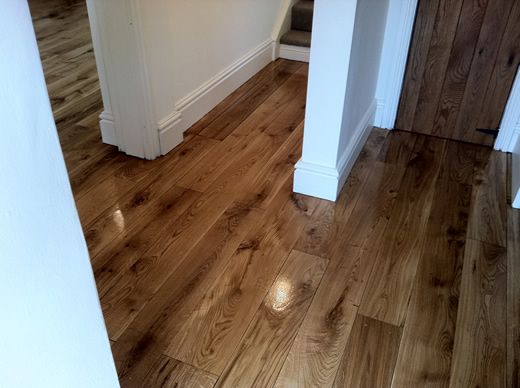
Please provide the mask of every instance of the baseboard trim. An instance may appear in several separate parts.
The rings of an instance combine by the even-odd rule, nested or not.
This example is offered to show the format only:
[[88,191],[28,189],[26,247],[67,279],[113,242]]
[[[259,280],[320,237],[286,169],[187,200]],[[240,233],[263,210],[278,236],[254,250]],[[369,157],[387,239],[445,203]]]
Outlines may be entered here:
[[518,125],[511,141],[511,147],[510,149],[512,153],[511,168],[511,188],[513,201],[511,206],[517,209],[520,209],[520,125]]
[[115,121],[112,113],[107,111],[103,111],[99,117],[99,121],[102,139],[103,143],[111,145],[117,146],[118,144],[115,126]]
[[262,69],[273,60],[273,40],[269,39],[252,50],[221,72],[206,82],[198,88],[177,102],[173,112],[163,119],[158,124],[161,154],[166,154],[182,142],[183,133],[230,94]]
[[278,55],[280,58],[297,61],[305,62],[309,63],[310,57],[310,48],[290,45],[280,44],[278,50]]
[[368,108],[356,127],[353,137],[338,161],[336,167],[330,167],[306,162],[302,159],[297,163],[296,168],[293,188],[295,192],[332,201],[336,200],[352,169],[352,168],[369,136],[374,122],[377,104],[375,100]]

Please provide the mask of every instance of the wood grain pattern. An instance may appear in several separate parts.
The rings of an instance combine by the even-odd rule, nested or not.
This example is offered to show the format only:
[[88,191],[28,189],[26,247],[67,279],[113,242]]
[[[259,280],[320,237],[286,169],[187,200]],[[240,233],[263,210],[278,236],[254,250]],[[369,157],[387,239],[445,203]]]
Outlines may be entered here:
[[421,81],[426,68],[427,62],[428,50],[434,29],[435,23],[435,15],[437,14],[439,6],[439,0],[432,1],[426,0],[420,0],[418,6],[414,30],[406,72],[406,80],[401,95],[399,109],[396,124],[396,128],[406,130],[412,129],[413,120],[421,86]]
[[382,387],[390,387],[401,335],[401,329],[395,326],[372,319],[359,314],[356,318],[350,335],[350,339],[345,350],[340,367],[333,385],[335,387]]
[[179,387],[202,388],[210,388],[214,386],[218,377],[209,373],[200,370],[192,366],[183,363],[177,360],[162,356],[152,369],[144,381],[143,386],[146,387],[154,387],[175,388]]
[[520,261],[518,258],[520,250],[520,211],[512,208],[508,210],[508,235],[507,258],[507,387],[518,387],[520,384],[520,275]]
[[239,339],[244,332],[288,256],[294,243],[315,206],[310,202],[291,199],[280,209],[267,216],[263,223],[249,233],[233,255],[221,276],[213,285],[209,287],[200,308],[185,321],[183,328],[171,342],[167,352],[171,356],[217,374],[222,373]]
[[496,153],[491,153],[486,150],[482,150],[477,156],[478,160],[476,164],[477,170],[475,174],[475,184],[473,188],[472,208],[470,214],[468,234],[470,238],[496,245],[506,247],[507,202],[506,185],[506,164],[507,166],[506,154]]
[[516,72],[520,63],[520,25],[518,21],[520,18],[520,3],[515,1],[509,15],[506,29],[499,50],[493,72],[488,85],[478,124],[478,128],[498,128],[507,100],[509,96]]
[[350,301],[350,292],[355,285],[351,264],[359,257],[360,252],[359,248],[344,245],[331,260],[311,305],[300,328],[277,380],[275,386],[280,387],[296,386],[301,387],[309,386],[322,387],[328,387],[332,386],[344,350],[358,310]]
[[461,292],[455,337],[454,352],[450,383],[450,387],[503,387],[506,383],[506,263],[506,252],[504,248],[469,239],[466,243],[461,288]]
[[471,186],[461,184],[446,180],[439,180],[436,186],[434,198],[425,241],[420,254],[420,260],[415,281],[414,292],[411,299],[405,324],[393,381],[395,387],[447,387],[449,383],[457,314],[461,276],[464,258],[464,248],[471,195]]
[[485,145],[492,145],[495,138],[475,130],[479,128],[497,129],[510,91],[519,60],[518,54],[520,47],[518,43],[519,29],[512,20],[518,20],[519,7],[514,0],[486,1],[482,0],[428,1],[419,1],[414,31],[396,125],[400,129]]
[[[399,128],[427,134],[431,132],[433,124],[432,119],[435,115],[441,92],[445,75],[447,70],[454,38],[459,21],[463,0],[440,0],[435,18],[434,27],[426,61],[426,68],[422,78],[417,100],[417,104],[413,120],[402,124],[407,125]],[[417,30],[418,26],[416,28],[417,33],[422,33],[422,31]]]
[[269,386],[274,383],[286,357],[301,322],[324,273],[327,264],[326,260],[297,251],[293,251],[251,322],[249,327],[228,365],[217,382],[217,387],[258,386]]
[[445,149],[445,141],[429,138],[421,138],[416,147],[403,180],[396,204],[390,216],[389,223],[384,233],[382,246],[377,254],[378,270],[373,271],[367,285],[360,307],[360,313],[398,326],[403,324],[406,314],[408,301],[411,293],[418,261],[418,254],[423,242],[433,194],[433,186],[437,178]]

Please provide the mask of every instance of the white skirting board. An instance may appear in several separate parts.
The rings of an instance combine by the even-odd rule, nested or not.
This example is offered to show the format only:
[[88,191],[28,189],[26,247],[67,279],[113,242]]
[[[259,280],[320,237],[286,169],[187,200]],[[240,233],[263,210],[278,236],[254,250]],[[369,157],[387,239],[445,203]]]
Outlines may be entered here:
[[161,154],[166,154],[183,141],[183,133],[219,103],[273,60],[273,48],[274,42],[269,39],[245,55],[226,69],[215,76],[202,85],[197,89],[177,102],[173,112],[158,123]]
[[511,204],[515,208],[520,209],[520,124],[516,127],[516,132],[514,136],[512,150],[512,164],[511,162],[512,172],[511,170],[512,175],[511,186],[513,203]]
[[104,111],[99,115],[101,134],[103,143],[116,146],[118,145],[117,137],[116,134],[114,118],[111,112]]
[[310,55],[310,48],[297,46],[288,45],[280,44],[278,48],[278,55],[280,58],[297,61],[309,63]]
[[336,200],[338,195],[350,174],[351,170],[370,134],[374,123],[376,108],[376,101],[374,101],[369,107],[356,127],[352,139],[344,151],[335,167],[324,166],[306,162],[302,159],[297,163],[294,180],[294,191],[299,193],[316,197],[332,201]]

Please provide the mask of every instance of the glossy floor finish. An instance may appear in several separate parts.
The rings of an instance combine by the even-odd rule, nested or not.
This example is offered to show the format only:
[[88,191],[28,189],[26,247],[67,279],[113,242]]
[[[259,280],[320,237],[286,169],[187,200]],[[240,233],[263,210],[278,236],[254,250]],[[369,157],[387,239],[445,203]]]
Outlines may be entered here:
[[[99,142],[95,105],[86,110],[80,101],[58,125],[77,205],[89,247],[99,293],[122,387],[391,387],[501,387],[518,385],[520,298],[520,214],[508,206],[507,156],[481,147],[407,133],[374,129],[336,203],[291,193],[293,167],[301,152],[308,65],[280,60],[265,68],[188,131],[185,142],[167,156],[151,162],[130,158]],[[57,74],[58,63],[78,42],[69,43],[56,54],[56,66],[46,67],[47,80],[72,76],[73,68]],[[55,43],[66,40],[67,28],[55,30]],[[49,23],[63,23],[55,19],[36,22],[37,32]],[[55,44],[40,46],[44,57]]]

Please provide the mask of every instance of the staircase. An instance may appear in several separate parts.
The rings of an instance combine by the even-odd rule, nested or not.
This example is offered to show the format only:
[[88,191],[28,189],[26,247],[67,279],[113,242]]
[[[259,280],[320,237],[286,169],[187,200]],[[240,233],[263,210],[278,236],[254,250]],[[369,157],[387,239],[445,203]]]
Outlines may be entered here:
[[307,62],[309,61],[309,57],[311,41],[312,23],[313,18],[314,2],[313,0],[300,0],[294,4],[291,11],[291,29],[283,35],[280,40],[280,57],[282,58]]

